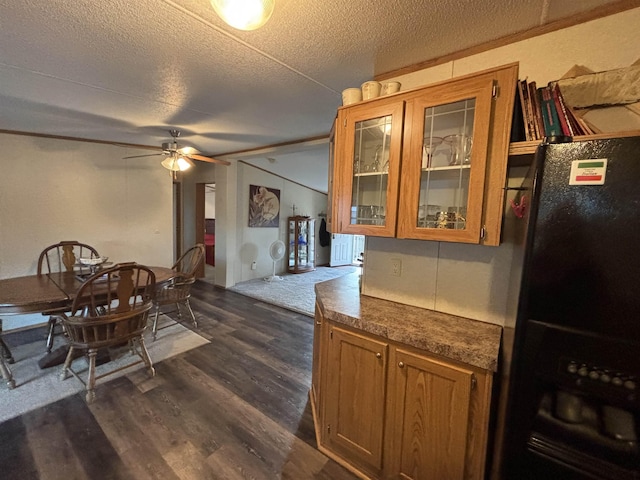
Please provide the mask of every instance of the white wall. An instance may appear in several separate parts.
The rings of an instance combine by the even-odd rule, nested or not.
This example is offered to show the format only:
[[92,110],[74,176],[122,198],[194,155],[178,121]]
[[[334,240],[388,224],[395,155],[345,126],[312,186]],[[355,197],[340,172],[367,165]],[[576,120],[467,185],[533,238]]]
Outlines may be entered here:
[[[231,287],[239,282],[270,275],[273,270],[273,264],[267,250],[275,239],[286,241],[286,219],[292,212],[292,203],[296,204],[298,214],[307,214],[315,218],[319,212],[326,212],[328,196],[253,167],[245,163],[233,161],[230,166],[213,165],[196,162],[196,166],[185,173],[182,180],[184,209],[184,238],[185,246],[191,245],[195,240],[195,183],[216,183],[216,188],[214,214],[216,219],[215,284],[225,288]],[[260,185],[279,189],[281,193],[280,228],[248,228],[249,185]],[[329,249],[316,244],[316,264],[326,264],[329,260]],[[278,273],[285,272],[285,260],[281,260],[276,267]],[[316,223],[316,242],[318,237],[319,219]],[[255,271],[250,268],[253,261],[258,265]]]
[[638,28],[640,24],[640,7],[623,12],[498,48],[427,69],[400,76],[394,79],[401,82],[403,90],[514,62],[519,62],[519,76],[534,81],[541,85],[561,77],[574,65],[582,65],[594,71],[604,71],[628,66],[640,59],[640,36]]
[[[268,252],[269,247],[273,241],[280,239],[287,244],[287,217],[293,215],[293,204],[296,204],[296,214],[309,216],[316,219],[316,264],[325,264],[329,262],[330,251],[329,247],[320,247],[317,234],[319,229],[320,219],[317,215],[321,212],[326,212],[327,204],[327,195],[286,180],[278,176],[270,174],[245,163],[239,163],[237,179],[237,243],[235,271],[235,283],[271,275],[273,271],[273,262]],[[248,227],[249,197],[250,185],[259,185],[280,190],[280,228],[260,228]],[[285,258],[276,263],[276,273],[283,273],[286,268]],[[257,265],[257,270],[251,270],[251,264],[254,260]]]
[[[520,281],[510,277],[514,244],[507,240],[498,247],[452,243],[368,237],[366,244],[362,283],[362,292],[367,295],[501,325],[507,324],[509,292],[513,281]],[[520,186],[527,168],[518,168],[510,175],[508,186]],[[401,263],[401,277],[391,275],[391,259],[399,259]],[[514,224],[518,222],[508,208],[506,214]],[[508,198],[513,198],[514,192],[510,190]]]
[[232,162],[229,166],[215,165],[216,185],[216,204],[217,208],[216,219],[215,277],[215,285],[227,288],[236,284],[235,275],[237,259],[236,249],[238,234],[237,218],[239,209],[237,202],[237,190],[238,162]]
[[[77,240],[91,245],[114,262],[134,261],[147,265],[170,266],[172,262],[172,182],[168,171],[161,167],[157,157],[122,160],[124,156],[145,154],[150,151],[92,143],[17,135],[0,134],[4,153],[0,159],[0,278],[9,278],[36,273],[38,255],[45,247],[63,240]],[[44,317],[37,315],[29,317],[3,317],[3,328],[8,329],[33,322],[41,323]]]
[[[367,295],[432,309],[501,325],[512,323],[513,310],[510,306],[509,291],[513,252],[513,245],[507,241],[498,247],[490,247],[448,243],[388,239],[371,237],[367,239],[361,291]],[[640,58],[640,41],[638,30],[640,23],[640,8],[628,11],[465,58],[432,68],[398,77],[403,89],[411,88],[513,62],[520,61],[520,78],[527,77],[540,85],[560,77],[575,64],[583,65],[595,71],[601,71],[628,66]],[[402,260],[402,273],[399,278],[389,275],[391,257]],[[520,172],[510,180],[511,184],[518,184]],[[512,215],[507,207],[505,215]]]
[[205,218],[210,219],[215,219],[216,212],[215,209],[215,192],[206,190],[205,193]]

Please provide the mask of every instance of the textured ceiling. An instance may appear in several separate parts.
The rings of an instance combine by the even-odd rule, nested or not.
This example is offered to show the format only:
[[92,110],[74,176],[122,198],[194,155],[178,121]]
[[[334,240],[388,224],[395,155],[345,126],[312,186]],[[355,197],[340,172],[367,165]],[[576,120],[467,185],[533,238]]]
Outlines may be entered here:
[[[328,134],[343,88],[357,86],[379,74],[438,57],[601,6],[614,0],[349,0],[277,0],[274,15],[263,28],[244,33],[227,26],[216,16],[207,0],[20,0],[0,0],[0,129],[156,146],[169,139],[168,128],[182,129],[182,142],[210,155],[246,150]],[[241,157],[319,190],[326,190],[326,143],[308,148]]]

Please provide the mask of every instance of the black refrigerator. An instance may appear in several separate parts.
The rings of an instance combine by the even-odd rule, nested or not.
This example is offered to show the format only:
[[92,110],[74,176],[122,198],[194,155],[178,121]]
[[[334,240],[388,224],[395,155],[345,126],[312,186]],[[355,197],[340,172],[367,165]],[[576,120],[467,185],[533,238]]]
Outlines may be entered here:
[[538,147],[525,189],[518,194],[519,213],[524,214],[526,226],[505,423],[502,477],[507,480],[546,479],[573,480],[596,479],[640,479],[640,188],[640,136],[613,139],[560,143],[544,143]]

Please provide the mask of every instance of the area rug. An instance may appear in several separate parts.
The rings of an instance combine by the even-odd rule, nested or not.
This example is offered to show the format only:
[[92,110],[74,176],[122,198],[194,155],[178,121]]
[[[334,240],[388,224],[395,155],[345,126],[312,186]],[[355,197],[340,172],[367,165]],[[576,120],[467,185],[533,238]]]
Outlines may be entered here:
[[[38,366],[38,361],[45,354],[45,341],[44,336],[41,340],[11,348],[15,363],[10,366],[17,387],[9,391],[4,380],[0,386],[0,423],[12,418],[84,390],[84,386],[72,376],[64,380],[60,379],[62,364],[41,370]],[[194,348],[209,343],[205,338],[179,324],[170,324],[165,327],[160,323],[156,341],[152,341],[149,329],[145,333],[145,343],[154,364]],[[107,369],[111,370],[137,359],[128,353],[106,364],[100,365],[96,368],[97,376]],[[81,373],[81,377],[86,378],[87,361],[83,358],[77,358],[73,364],[73,369]],[[103,379],[102,383],[142,368],[143,363],[120,371]],[[65,342],[63,335],[56,335],[54,345],[54,349]]]
[[316,283],[333,279],[358,271],[360,267],[347,266],[345,267],[319,267],[314,271],[298,274],[291,274],[281,275],[281,280],[266,281],[262,278],[239,283],[228,289],[230,290],[255,299],[313,317],[314,316],[315,294],[314,287]]

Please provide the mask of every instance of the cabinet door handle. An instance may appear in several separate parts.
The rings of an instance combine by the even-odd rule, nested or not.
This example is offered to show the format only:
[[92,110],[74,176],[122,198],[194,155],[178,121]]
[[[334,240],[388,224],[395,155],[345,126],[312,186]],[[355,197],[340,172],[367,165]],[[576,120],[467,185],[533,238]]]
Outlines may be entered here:
[[381,353],[378,352],[377,354],[376,352],[376,356],[378,359],[382,358],[382,357]]
[[398,363],[398,367],[400,368],[404,368],[405,364],[401,361]]

